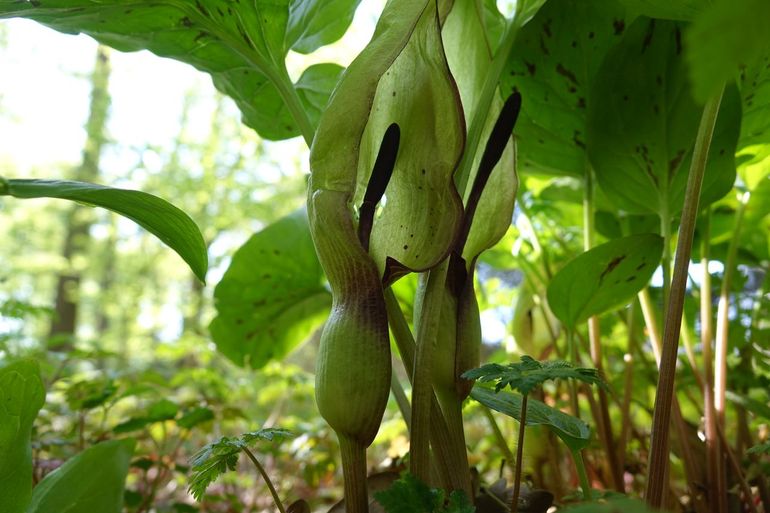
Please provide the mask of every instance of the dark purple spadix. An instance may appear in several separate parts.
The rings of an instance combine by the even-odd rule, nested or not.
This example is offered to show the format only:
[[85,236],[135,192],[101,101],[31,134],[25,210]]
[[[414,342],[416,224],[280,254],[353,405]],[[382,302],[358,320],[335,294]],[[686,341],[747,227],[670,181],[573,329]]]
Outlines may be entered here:
[[376,206],[382,198],[392,175],[396,160],[400,141],[400,129],[397,123],[392,123],[387,129],[383,137],[377,157],[364,195],[363,201],[359,209],[359,215],[358,238],[364,248],[368,250],[370,236],[373,225],[373,219]]

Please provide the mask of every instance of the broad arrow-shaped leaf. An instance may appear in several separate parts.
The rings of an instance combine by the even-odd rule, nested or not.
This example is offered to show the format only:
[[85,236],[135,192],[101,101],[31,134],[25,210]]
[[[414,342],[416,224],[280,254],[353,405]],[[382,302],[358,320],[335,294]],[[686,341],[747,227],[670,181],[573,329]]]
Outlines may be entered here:
[[623,304],[646,285],[659,263],[663,248],[663,238],[653,234],[642,234],[613,240],[595,247],[572,260],[555,275],[548,287],[547,293],[548,303],[554,314],[568,327],[573,329],[580,323],[591,317]]
[[[597,99],[589,108],[587,145],[589,157],[596,173],[598,183],[616,206],[632,213],[655,213],[666,223],[681,210],[696,133],[702,110],[692,98],[683,56],[681,27],[674,22],[639,18],[626,30],[621,42],[610,50],[597,74],[591,96]],[[735,147],[740,119],[739,102],[733,88],[726,91],[716,125],[702,187],[701,204],[706,205],[727,193],[732,187],[735,177]]]
[[726,0],[718,0],[711,2],[703,2],[708,6],[685,33],[686,53],[696,99],[704,102],[726,82],[731,83],[747,65],[760,62],[770,54],[770,39],[767,34],[767,21],[770,17],[770,3],[765,0],[744,0],[737,2]]
[[7,195],[19,198],[58,198],[106,208],[132,220],[153,234],[182,257],[201,281],[205,281],[208,264],[207,249],[199,229],[189,216],[175,206],[153,195],[139,191],[113,188],[89,183],[57,180],[17,179],[0,179],[0,196]]
[[631,18],[615,0],[563,0],[547,2],[518,35],[509,61],[501,79],[504,91],[519,90],[522,95],[522,111],[516,130],[519,142],[520,162],[524,169],[531,172],[584,177],[587,161],[586,153],[587,111],[593,101],[605,101],[602,97],[593,98],[590,93],[597,71],[607,51],[620,40]]
[[4,513],[24,513],[30,501],[32,489],[32,457],[30,440],[32,424],[45,400],[45,392],[37,363],[33,360],[21,360],[0,368],[0,495]]
[[220,351],[237,364],[260,368],[274,358],[281,358],[306,339],[321,325],[328,314],[331,304],[331,296],[324,284],[324,276],[314,250],[305,211],[300,210],[280,220],[254,235],[236,252],[229,267],[214,292],[217,315],[210,325],[211,335]]
[[[284,102],[278,88],[291,88],[284,62],[285,54],[291,49],[306,53],[340,38],[348,26],[359,0],[337,0],[330,5],[322,0],[256,0],[251,2],[174,0],[141,0],[128,3],[120,0],[93,2],[89,0],[54,0],[39,2],[0,0],[0,18],[21,17],[31,19],[64,33],[85,33],[102,43],[123,51],[149,50],[158,55],[182,61],[210,74],[216,87],[233,98],[243,113],[244,122],[269,139],[283,139],[299,135],[299,130]],[[295,86],[311,120],[319,118],[319,105],[324,105],[341,69],[335,65],[324,65],[321,69],[309,68]],[[308,102],[301,92],[311,90],[323,97],[323,101]]]
[[654,18],[683,21],[690,21],[696,18],[710,3],[708,0],[619,0],[619,2],[627,7],[633,13]]
[[123,509],[123,498],[124,484],[135,443],[132,439],[104,441],[89,448],[67,461],[60,467],[46,476],[34,489],[32,501],[28,513],[120,513]]

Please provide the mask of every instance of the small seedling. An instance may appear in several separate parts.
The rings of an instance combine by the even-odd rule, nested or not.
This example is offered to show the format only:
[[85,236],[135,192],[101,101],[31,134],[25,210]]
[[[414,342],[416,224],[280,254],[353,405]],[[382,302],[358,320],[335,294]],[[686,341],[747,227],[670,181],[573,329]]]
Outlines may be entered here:
[[222,437],[217,441],[206,445],[191,458],[192,475],[190,479],[189,491],[196,500],[200,501],[209,485],[229,470],[235,470],[241,452],[245,453],[257,469],[267,484],[276,506],[282,513],[286,512],[274,486],[266,472],[250,448],[258,441],[271,441],[293,436],[291,432],[283,429],[273,428],[268,428],[242,434],[239,438],[229,437]]
[[[526,423],[528,397],[531,392],[548,380],[571,379],[590,384],[605,386],[596,369],[574,367],[570,363],[563,361],[537,361],[529,356],[523,355],[519,363],[512,363],[505,365],[491,363],[464,373],[463,377],[467,379],[474,379],[480,382],[495,382],[495,392],[499,392],[508,386],[522,395],[521,407],[520,412],[517,451],[515,467],[514,488],[511,507],[511,511],[515,513],[517,509],[520,488],[524,434]],[[590,499],[590,487],[579,450],[572,450],[580,478],[582,487],[587,499]]]

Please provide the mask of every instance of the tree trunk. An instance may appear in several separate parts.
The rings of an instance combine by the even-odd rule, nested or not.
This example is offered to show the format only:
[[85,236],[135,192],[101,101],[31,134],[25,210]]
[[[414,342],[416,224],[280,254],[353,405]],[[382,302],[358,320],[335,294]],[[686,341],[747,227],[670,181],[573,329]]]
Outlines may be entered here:
[[[72,347],[77,324],[78,305],[81,271],[77,266],[76,257],[83,254],[89,243],[89,231],[92,221],[90,209],[75,205],[66,215],[66,231],[62,253],[67,268],[58,276],[54,302],[55,312],[50,328],[50,337],[54,349],[67,350]],[[89,117],[86,126],[87,137],[83,152],[82,162],[75,172],[74,180],[92,182],[97,181],[99,174],[99,161],[106,139],[106,126],[110,101],[108,88],[110,72],[109,51],[107,47],[99,46],[91,79],[92,87]]]

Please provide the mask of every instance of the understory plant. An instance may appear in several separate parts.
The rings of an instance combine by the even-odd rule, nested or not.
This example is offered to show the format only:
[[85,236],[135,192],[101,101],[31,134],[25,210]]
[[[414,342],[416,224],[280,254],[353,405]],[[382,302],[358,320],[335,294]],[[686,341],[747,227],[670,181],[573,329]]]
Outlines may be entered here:
[[[675,428],[690,497],[696,511],[726,511],[728,444],[725,414],[730,277],[738,264],[742,215],[737,215],[727,254],[713,356],[709,292],[700,281],[702,355],[687,362],[701,381],[709,454],[708,501],[699,487],[699,463],[689,451],[692,434],[673,391],[689,264],[699,214],[718,201],[748,212],[751,198],[767,196],[769,127],[762,117],[770,102],[767,44],[754,20],[770,18],[766,1],[752,0],[736,8],[728,2],[519,0],[508,19],[488,0],[389,0],[384,7],[370,42],[346,69],[331,63],[311,65],[293,82],[285,65],[288,52],[309,53],[343,35],[359,2],[352,0],[328,3],[321,0],[175,1],[0,0],[0,17],[30,18],[65,33],[83,33],[125,52],[143,49],[190,64],[211,75],[215,86],[235,100],[246,123],[268,140],[301,136],[310,148],[307,208],[256,235],[239,252],[214,293],[218,314],[209,329],[220,350],[238,364],[256,367],[283,356],[322,325],[315,376],[318,410],[339,438],[347,513],[369,511],[366,450],[375,439],[391,391],[409,426],[409,473],[423,485],[475,500],[462,411],[467,396],[507,413],[515,399],[497,402],[470,378],[494,379],[519,391],[519,443],[512,509],[516,510],[525,428],[536,410],[572,450],[586,499],[590,498],[590,485],[580,451],[589,441],[588,424],[564,420],[562,408],[580,416],[582,400],[588,403],[603,459],[596,466],[608,488],[625,493],[623,456],[632,426],[630,384],[619,407],[604,387],[594,395],[570,382],[565,397],[548,406],[527,397],[543,380],[561,377],[597,384],[607,361],[602,324],[624,317],[609,327],[628,337],[627,354],[643,353],[632,317],[638,299],[658,363],[645,500],[658,509],[670,487],[669,427]],[[574,240],[560,240],[558,265],[533,228],[529,242],[534,258],[509,254],[524,266],[549,333],[546,351],[570,364],[526,359],[506,367],[480,367],[482,340],[476,265],[502,244],[514,216],[534,222],[527,203],[514,210],[521,170],[531,186],[538,177],[561,178],[575,187],[568,201],[581,212],[580,255],[574,258]],[[0,194],[22,197],[53,196],[105,206],[137,220],[184,256],[201,280],[205,275],[205,251],[174,212],[135,192],[116,192],[92,185],[3,179]],[[392,367],[391,336],[412,388],[408,399]],[[246,450],[245,440],[224,442],[226,457],[212,468],[232,467],[233,449]],[[410,297],[397,296],[398,281],[419,273],[418,287]],[[755,499],[738,464],[732,471],[748,506]],[[650,279],[659,267],[660,271],[658,306],[650,297]],[[709,229],[700,224],[701,258],[708,259]],[[755,227],[766,226],[766,206],[752,212]],[[767,269],[767,248],[752,248],[762,269]],[[547,193],[544,188],[520,192],[518,197]],[[622,429],[613,429],[615,410],[622,416]],[[732,206],[737,171],[741,195]],[[664,313],[663,330],[656,324],[656,310]],[[752,319],[752,337],[762,321]],[[756,304],[766,301],[766,285]],[[634,367],[623,370],[632,382]]]

